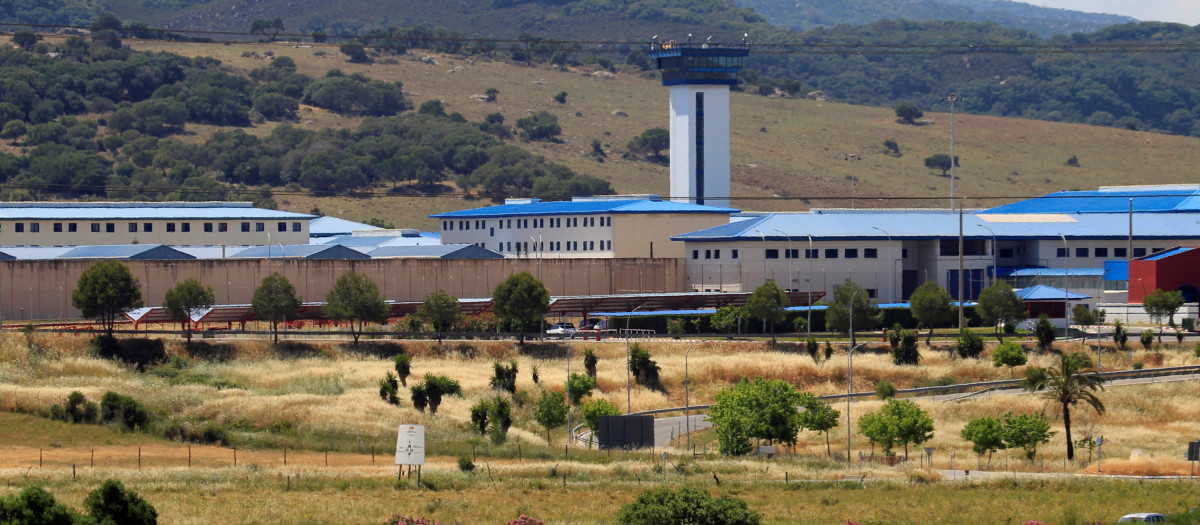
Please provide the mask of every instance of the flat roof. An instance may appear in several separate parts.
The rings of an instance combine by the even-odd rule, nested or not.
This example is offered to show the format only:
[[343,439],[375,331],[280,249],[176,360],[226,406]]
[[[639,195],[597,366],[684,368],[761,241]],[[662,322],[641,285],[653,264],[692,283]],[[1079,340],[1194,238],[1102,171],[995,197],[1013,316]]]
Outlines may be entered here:
[[84,203],[74,202],[9,202],[0,204],[0,220],[131,220],[175,219],[180,220],[307,220],[315,217],[309,214],[254,208],[251,202],[89,202]]
[[536,199],[493,206],[435,214],[429,217],[443,219],[491,218],[506,217],[552,215],[632,214],[672,213],[679,214],[731,214],[740,210],[730,208],[702,205],[664,200],[642,199],[594,199],[589,198],[569,201],[543,201]]

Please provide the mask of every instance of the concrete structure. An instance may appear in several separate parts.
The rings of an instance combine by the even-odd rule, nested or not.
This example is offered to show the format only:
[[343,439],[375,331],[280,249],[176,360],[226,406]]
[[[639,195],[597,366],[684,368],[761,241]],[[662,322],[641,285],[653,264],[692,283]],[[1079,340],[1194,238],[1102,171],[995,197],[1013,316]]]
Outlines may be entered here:
[[737,75],[749,51],[747,46],[716,44],[707,41],[699,45],[692,45],[690,34],[687,42],[652,42],[650,55],[661,72],[663,85],[670,87],[670,199],[679,202],[729,206],[730,188],[730,87],[737,85]]
[[682,244],[671,241],[671,235],[727,224],[734,209],[658,200],[657,196],[639,197],[619,196],[576,198],[570,201],[542,201],[538,199],[511,199],[502,205],[430,215],[441,220],[441,241],[447,244],[472,244],[498,252],[508,257],[544,258],[683,258]]
[[266,244],[268,234],[273,242],[288,244],[307,243],[309,238],[309,222],[313,215],[255,208],[249,202],[173,202],[169,203],[103,202],[84,203],[34,202],[32,203],[0,203],[0,246],[32,247],[47,246],[157,244],[176,245],[245,245]]

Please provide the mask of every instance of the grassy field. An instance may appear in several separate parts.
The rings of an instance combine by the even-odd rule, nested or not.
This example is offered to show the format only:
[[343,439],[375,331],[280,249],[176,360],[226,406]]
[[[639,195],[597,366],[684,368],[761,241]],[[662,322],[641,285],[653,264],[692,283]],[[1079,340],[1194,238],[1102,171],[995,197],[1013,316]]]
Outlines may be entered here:
[[[590,68],[561,70],[413,51],[408,55],[381,58],[373,65],[349,64],[334,46],[297,46],[286,43],[207,44],[129,41],[135,49],[215,57],[230,67],[244,71],[267,65],[266,53],[294,58],[301,72],[317,77],[334,68],[403,84],[407,97],[416,103],[439,98],[450,112],[459,112],[473,122],[498,111],[511,123],[529,113],[544,110],[557,114],[563,130],[561,143],[532,143],[526,147],[577,170],[608,179],[619,193],[668,193],[667,166],[623,158],[628,140],[651,127],[666,127],[668,104],[666,92],[654,75],[621,69],[614,77],[592,75]],[[851,172],[856,178],[857,207],[943,207],[948,205],[949,179],[924,167],[924,157],[949,151],[949,115],[930,113],[924,126],[898,125],[893,110],[800,99],[769,98],[737,92],[732,94],[732,171],[734,206],[748,210],[792,210],[849,206]],[[956,118],[956,153],[961,160],[955,194],[967,198],[966,207],[992,205],[1057,190],[1093,188],[1100,185],[1187,183],[1190,166],[1200,163],[1199,139],[1091,126],[960,114]],[[284,209],[306,212],[317,206],[326,214],[359,221],[375,216],[404,227],[433,228],[428,213],[479,206],[481,202],[452,197],[394,197],[318,199],[302,195],[279,196]],[[316,110],[302,112],[296,125],[307,128],[357,126],[359,119],[345,119]],[[592,140],[600,140],[609,157],[602,164],[589,157]],[[493,86],[501,92],[495,104],[470,98]],[[883,140],[895,139],[903,155],[897,158],[883,153]],[[560,90],[568,93],[566,105],[550,100]],[[846,155],[859,154],[863,158],[853,168]],[[197,128],[192,140],[203,140],[208,130]],[[420,56],[436,57],[436,66],[420,61]],[[273,124],[267,123],[251,132],[267,133]],[[1072,155],[1078,159],[1079,168],[1064,164]]]
[[[499,523],[524,513],[555,523],[610,523],[618,507],[664,478],[660,451],[626,454],[575,449],[564,458],[564,431],[558,428],[547,445],[545,431],[532,420],[530,401],[541,388],[561,390],[566,377],[565,344],[515,346],[512,342],[395,342],[396,346],[355,351],[331,342],[313,342],[302,355],[282,353],[264,342],[242,341],[190,348],[176,341],[165,342],[169,361],[143,370],[91,356],[84,339],[72,336],[4,334],[0,339],[0,473],[7,494],[29,483],[42,483],[75,507],[102,478],[115,477],[143,494],[159,509],[164,523],[372,523],[396,512],[427,515],[442,522]],[[997,453],[990,469],[1019,474],[965,484],[945,481],[916,459],[896,467],[871,464],[849,467],[827,459],[825,436],[802,431],[795,452],[772,460],[688,456],[681,450],[668,450],[666,483],[693,485],[746,499],[772,523],[967,523],[1039,520],[1060,524],[1074,517],[1107,521],[1136,510],[1172,511],[1198,504],[1193,483],[1129,481],[1112,475],[1186,475],[1190,466],[1179,457],[1187,442],[1200,433],[1194,383],[1182,382],[1110,388],[1101,394],[1108,412],[1073,411],[1075,437],[1105,436],[1103,476],[1086,450],[1079,450],[1078,462],[1067,464],[1057,408],[1034,395],[981,397],[959,402],[919,402],[935,421],[934,468],[981,469],[983,462],[957,434],[972,417],[1045,411],[1057,435],[1039,450],[1039,462],[1031,464],[1014,451]],[[845,355],[841,349],[827,362],[815,363],[806,355],[776,351],[759,342],[693,342],[668,340],[643,343],[660,367],[664,392],[635,386],[630,394],[633,411],[684,405],[683,356],[688,347],[692,404],[711,403],[716,392],[743,377],[777,377],[816,394],[844,393]],[[855,391],[869,390],[885,378],[903,389],[946,377],[958,382],[1008,378],[1009,371],[991,367],[987,352],[980,360],[951,358],[945,351],[925,349],[920,367],[897,367],[879,352],[855,356]],[[106,390],[132,396],[154,413],[154,422],[141,432],[53,421],[41,416],[75,389],[96,401]],[[414,410],[402,386],[400,408],[379,401],[377,382],[392,365],[378,353],[401,350],[413,356],[413,384],[425,373],[443,374],[461,382],[465,396],[447,398],[436,416]],[[488,385],[492,362],[516,360],[519,370],[514,421],[507,445],[490,445],[471,431],[469,406],[497,395]],[[624,344],[620,342],[571,343],[572,371],[581,370],[580,353],[589,348],[599,356],[597,396],[625,407]],[[414,481],[396,481],[391,457],[397,424],[427,424],[429,458],[420,487]],[[171,424],[189,429],[212,425],[224,431],[225,442],[190,445],[161,437]],[[1199,363],[1190,349],[1136,350],[1132,357],[1152,367]],[[881,405],[873,400],[853,403],[851,422]],[[1129,367],[1127,353],[1108,351],[1107,367]],[[845,426],[832,430],[833,452],[844,451]],[[475,473],[459,472],[458,457],[474,457]],[[1042,472],[1088,474],[1082,477],[1023,477]],[[852,450],[871,452],[866,439],[853,435]],[[1053,356],[1034,354],[1031,366],[1049,366]],[[711,445],[711,431],[695,434],[698,446]],[[535,385],[529,372],[536,365],[541,381]]]

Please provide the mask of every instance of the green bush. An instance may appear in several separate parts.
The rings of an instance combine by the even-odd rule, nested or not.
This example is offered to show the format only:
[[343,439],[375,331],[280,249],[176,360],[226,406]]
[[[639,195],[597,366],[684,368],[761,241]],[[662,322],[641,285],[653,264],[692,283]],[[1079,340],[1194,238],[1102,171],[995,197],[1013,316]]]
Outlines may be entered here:
[[628,366],[636,382],[641,385],[661,391],[662,387],[659,378],[660,367],[652,360],[649,351],[642,349],[636,342],[631,348]]
[[156,339],[130,339],[120,340],[110,335],[98,335],[90,341],[91,350],[97,355],[106,359],[113,359],[138,366],[138,370],[144,370],[146,366],[166,360],[165,348],[162,340]]
[[893,363],[897,365],[917,365],[921,358],[918,347],[918,339],[916,333],[911,330],[904,330],[900,335],[900,343],[898,349],[892,352]]
[[677,491],[665,487],[645,491],[633,502],[622,507],[615,521],[620,525],[640,525],[644,524],[667,525],[701,524],[744,525],[756,525],[762,523],[762,515],[749,509],[747,503],[743,500],[729,496],[714,498],[705,491],[684,486]]
[[878,399],[883,400],[894,398],[898,391],[897,387],[892,382],[884,380],[876,384],[875,390],[875,394]]
[[598,359],[593,350],[589,348],[585,350],[583,361],[585,370],[588,376],[594,379],[596,378]]
[[960,358],[978,358],[982,353],[984,349],[984,342],[982,338],[969,330],[965,329],[961,331],[956,347],[956,351]]
[[1193,352],[1195,357],[1200,357],[1200,342],[1196,342]]
[[678,335],[683,334],[686,332],[683,319],[672,318],[667,320],[667,333],[670,335]]
[[1142,332],[1140,337],[1140,341],[1144,348],[1148,350],[1152,348],[1154,340],[1154,334],[1151,329],[1147,329]]
[[92,519],[100,524],[141,525],[152,525],[157,523],[157,513],[155,509],[135,492],[126,490],[120,482],[113,480],[107,480],[98,488],[89,494],[85,501]]
[[97,404],[87,400],[83,394],[77,391],[73,391],[68,397],[65,403],[60,405],[53,405],[51,408],[51,418],[72,423],[96,423],[99,417],[99,408]]
[[101,421],[105,423],[114,423],[133,430],[145,428],[149,420],[149,413],[143,406],[131,397],[110,392],[106,392],[102,398],[100,404]]
[[474,471],[476,467],[471,458],[467,455],[463,455],[458,458],[458,466],[460,471],[464,472],[469,473]]
[[1056,330],[1046,314],[1040,314],[1035,327],[1035,331],[1038,342],[1039,349],[1044,351],[1050,349],[1056,337]]

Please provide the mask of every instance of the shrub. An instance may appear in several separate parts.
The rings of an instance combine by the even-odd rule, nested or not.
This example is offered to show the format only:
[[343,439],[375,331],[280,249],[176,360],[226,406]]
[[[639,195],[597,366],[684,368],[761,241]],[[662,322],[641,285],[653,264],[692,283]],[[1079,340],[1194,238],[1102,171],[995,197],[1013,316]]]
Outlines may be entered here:
[[816,338],[810,336],[805,343],[805,350],[815,363],[820,363],[821,358],[820,351],[820,346]]
[[896,352],[899,348],[901,340],[901,333],[902,329],[899,323],[895,323],[893,329],[888,332],[888,341],[892,352]]
[[1038,342],[1039,349],[1044,351],[1050,349],[1056,337],[1055,329],[1049,318],[1046,314],[1040,314],[1035,327],[1035,331]]
[[894,398],[898,391],[897,387],[892,382],[884,380],[876,384],[875,390],[875,394],[878,399],[883,400]]
[[488,437],[493,444],[499,445],[505,443],[507,438],[507,433],[512,423],[512,405],[510,401],[503,397],[497,397],[489,403],[487,417],[489,421]]
[[725,525],[756,525],[762,523],[762,516],[749,508],[744,500],[728,496],[714,498],[706,492],[695,488],[684,487],[676,491],[666,487],[644,491],[634,502],[623,506],[617,517],[617,523],[623,525],[645,524],[676,525],[695,523],[721,523]]
[[51,407],[51,417],[57,420],[66,421],[72,423],[96,423],[99,416],[99,408],[97,404],[87,400],[83,394],[77,391],[73,391],[68,397],[65,403],[61,405],[55,405]]
[[481,436],[486,435],[489,425],[488,416],[491,409],[491,401],[483,400],[477,403],[470,408],[470,418],[472,423]]
[[1152,348],[1154,340],[1154,335],[1152,329],[1147,329],[1142,332],[1140,337],[1140,341],[1144,348],[1148,350]]
[[686,330],[685,331],[684,320],[676,318],[672,318],[667,320],[667,333],[671,335],[677,335],[684,334]]
[[463,455],[458,458],[458,466],[460,471],[469,473],[474,471],[476,467],[471,458],[467,455]]
[[407,354],[400,354],[393,357],[394,366],[400,385],[407,386],[406,381],[407,377],[411,374],[411,356]]
[[85,501],[92,519],[101,524],[142,525],[152,525],[157,523],[157,513],[155,509],[135,492],[126,490],[119,481],[111,480],[106,480],[100,487],[90,493]]
[[584,404],[581,409],[581,413],[588,427],[594,431],[598,431],[599,418],[602,416],[614,416],[622,414],[618,406],[613,403],[605,399],[593,399]]
[[659,377],[660,367],[650,357],[650,353],[635,343],[631,346],[628,366],[630,371],[638,384],[654,389],[662,389]]
[[960,334],[957,344],[956,349],[957,354],[962,358],[978,358],[982,353],[984,349],[984,343],[981,337],[967,329],[963,329]]
[[131,397],[110,392],[106,392],[100,401],[101,420],[106,423],[114,423],[130,429],[145,428],[149,420],[149,414],[143,406]]
[[566,387],[569,392],[570,403],[574,405],[579,404],[583,397],[590,396],[596,385],[595,379],[586,375],[573,373],[569,376]]
[[389,371],[384,379],[380,380],[379,387],[379,394],[382,400],[394,405],[399,405],[398,390],[398,382],[396,377],[393,373]]
[[490,384],[493,389],[508,391],[510,394],[515,393],[516,387],[515,385],[518,371],[518,367],[515,360],[511,360],[509,364],[505,365],[498,362],[494,362],[493,367],[493,375],[490,380]]
[[55,501],[53,495],[40,486],[28,486],[19,493],[8,497],[0,498],[0,518],[4,523],[23,524],[70,524],[82,521],[76,513],[64,505]]
[[1200,357],[1200,342],[1196,342],[1194,350],[1193,352],[1195,357]]
[[593,350],[589,348],[584,353],[584,358],[583,358],[585,370],[588,376],[595,379],[596,377],[597,364],[598,360]]
[[916,333],[910,330],[904,330],[900,336],[900,343],[899,347],[892,355],[894,364],[899,365],[917,365],[921,357],[918,348],[918,339]]
[[1117,345],[1119,349],[1124,350],[1128,340],[1128,331],[1119,320],[1114,324],[1113,340]]
[[1136,370],[1142,370],[1145,366],[1143,362],[1142,361],[1138,361],[1133,364],[1133,369]]
[[139,370],[144,370],[145,366],[165,360],[166,356],[165,348],[162,340],[156,339],[131,339],[121,340],[109,335],[98,335],[90,341],[91,350],[98,356],[108,359],[114,359],[137,366]]

